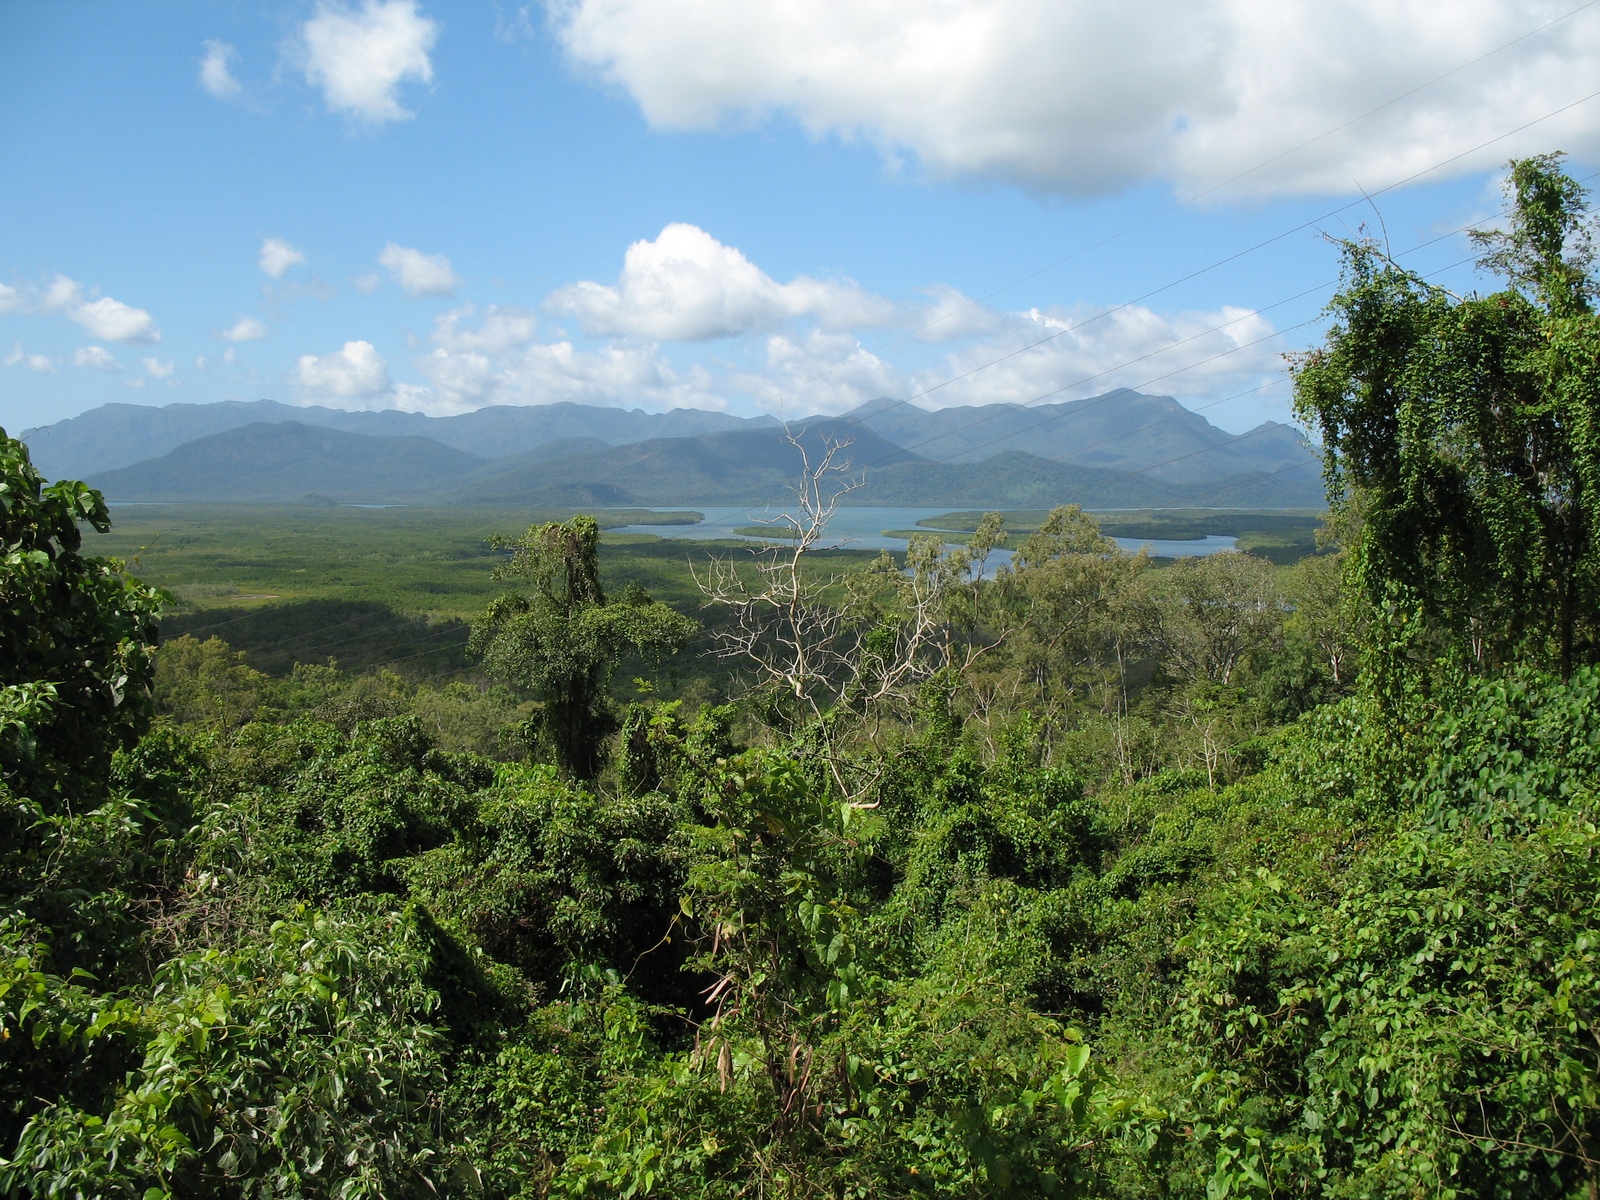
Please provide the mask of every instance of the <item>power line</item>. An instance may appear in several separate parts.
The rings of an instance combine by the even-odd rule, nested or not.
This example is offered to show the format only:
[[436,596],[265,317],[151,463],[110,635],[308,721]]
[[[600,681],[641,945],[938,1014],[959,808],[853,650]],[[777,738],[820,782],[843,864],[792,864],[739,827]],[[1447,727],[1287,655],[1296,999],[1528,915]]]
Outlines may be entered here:
[[[1330,286],[1337,280],[1326,280],[1291,296],[1254,310],[1238,318],[1216,325],[1137,357],[1034,397],[1016,407],[1031,407],[1050,397],[1075,388],[1106,375],[1112,374],[1138,362],[1173,349],[1248,319],[1262,312],[1267,312]],[[1217,359],[1272,339],[1313,322],[1315,317],[1275,331],[1271,334],[1233,347],[1228,350],[1162,375],[1145,380],[1135,385],[1135,389],[1149,386],[1188,371]],[[1073,416],[1115,398],[1118,392],[1114,391],[1105,395],[1075,406],[1071,411],[1051,415],[1022,430],[1009,433],[980,444],[974,448],[979,449],[1043,426],[1053,421]],[[1400,252],[1396,257],[1404,257],[1463,233],[1473,231],[1483,222],[1475,222],[1437,236]],[[996,413],[939,435],[900,449],[913,451],[918,447],[940,441],[1000,417],[1004,413]],[[1474,260],[1469,258],[1458,261],[1431,274],[1437,274]],[[866,467],[878,465],[896,456],[890,455],[862,465]]]
[[[1460,73],[1594,6],[1599,0],[1588,0],[1575,8],[1477,57],[1427,81],[1215,185],[1209,187],[1031,272],[876,346],[869,352],[874,354],[953,316],[977,306],[998,295],[1184,208],[1283,159]],[[782,394],[784,398],[829,376],[847,364],[848,358]]]
[[[1106,318],[1319,224],[1350,209],[1369,204],[1377,197],[1414,182],[1459,160],[1504,140],[1600,96],[1600,91],[1595,91],[1436,162],[1394,182],[1254,243],[1082,321],[946,379],[937,384],[893,401],[872,414],[878,416],[961,380]],[[630,460],[626,466],[630,469],[665,452],[671,444],[671,440]],[[944,435],[948,437],[1004,415],[1003,410],[975,420]],[[847,425],[865,425],[864,419],[848,415],[838,419]],[[618,482],[618,476],[610,478],[590,482]]]
[[[1226,440],[1215,445],[1188,452],[1127,472],[1134,475],[1147,473],[1175,462],[1228,447],[1267,431],[1268,426],[1263,426],[1246,433]],[[1292,470],[1302,470],[1311,464],[1301,463],[1291,463],[1275,471],[1249,474],[1241,478],[1220,481],[1211,491],[1211,494],[1232,490],[1258,483],[1263,480],[1273,478]],[[1177,374],[1181,374],[1196,367],[1247,348],[1251,343],[1245,343],[1232,349],[1188,365],[1162,376],[1144,382],[1136,386],[1142,387]],[[1404,257],[1467,230],[1473,229],[1474,225],[1468,225],[1419,244],[1399,253],[1396,257]],[[1263,388],[1270,385],[1277,380],[1269,380],[1256,387],[1213,402],[1209,405],[1202,407],[1210,407]],[[1420,278],[1427,278],[1433,275],[1441,274],[1472,261],[1472,256],[1449,264]],[[1128,432],[1137,433],[1176,420],[1182,419],[1181,416],[1173,416],[1159,421],[1150,423],[1135,430]],[[903,506],[896,510],[892,510],[885,515],[885,521],[892,521],[893,517],[899,513],[907,513],[915,509],[927,506]],[[1119,435],[1113,438],[1081,448],[1080,452],[1084,453],[1112,442],[1120,440],[1127,435]],[[1037,423],[1033,428],[1067,416],[1072,413],[1062,413],[1051,416]],[[1289,329],[1297,328],[1313,322],[1316,318],[1312,318]],[[1107,396],[1099,398],[1098,403],[1114,397],[1117,393],[1112,393]],[[890,455],[875,461],[880,462],[886,461],[895,455]],[[940,462],[947,463],[953,460],[948,458],[943,460],[934,460]],[[1190,494],[1197,498],[1209,493]],[[1014,478],[1019,472],[1014,470],[1010,474]],[[1186,413],[1200,411],[1197,409],[1188,409]],[[1005,437],[1017,436],[1013,433],[1005,435]],[[1185,503],[1193,503],[1192,498]],[[1002,475],[998,478],[1003,479],[1007,476]],[[1058,462],[1061,460],[1045,460]]]
[[1372,199],[1414,182],[1450,164],[1600,96],[1599,90],[1418,171],[1407,177],[1363,195],[1361,199],[1353,200],[1214,261],[1187,274],[1049,335],[896,401],[880,413],[910,402],[1064,336],[1211,272],[1239,259],[1320,224],[1350,209],[1369,204]]
[[[1137,387],[1144,387],[1171,377],[1185,373],[1205,364],[1241,351],[1247,349],[1251,346],[1280,336],[1284,333],[1311,323],[1316,319],[1311,318],[1296,325],[1277,330],[1271,334],[1258,339],[1231,347],[1230,349],[1186,365],[1166,373],[1141,382]],[[1130,471],[1129,474],[1144,474],[1175,462],[1180,461],[1237,444],[1264,431],[1264,427],[1216,444],[1210,447],[1206,447],[1180,455]],[[1251,475],[1239,480],[1228,480],[1222,481],[1211,491],[1212,495],[1219,491],[1233,490],[1239,487],[1247,486],[1265,479],[1280,475],[1290,470],[1304,469],[1307,464],[1291,463],[1277,471]],[[1182,345],[1232,324],[1243,318],[1239,318],[1234,321],[1226,322],[1146,354],[1109,369],[1101,374],[1106,374],[1150,357],[1158,353],[1162,353]],[[1398,253],[1395,257],[1404,257],[1462,233],[1471,230],[1481,223],[1464,226],[1418,244]],[[914,449],[916,445],[925,445],[929,442],[942,440],[962,431],[976,426],[991,418],[984,418],[952,431],[942,434],[937,438],[932,438],[920,443],[916,443],[911,447],[902,447],[894,454],[864,465],[870,467],[895,456],[906,449]],[[1257,313],[1270,310],[1286,303],[1290,303],[1322,288],[1329,285],[1325,282],[1262,308],[1254,311]],[[1254,388],[1240,392],[1196,409],[1185,409],[1186,414],[1203,410],[1261,389],[1271,385],[1272,381],[1267,381]],[[430,650],[374,664],[368,664],[369,668],[373,668],[392,665],[430,654],[439,652],[439,650]],[[1079,381],[1044,394],[1027,403],[1032,404],[1063,391],[1080,385],[1099,376],[1090,376],[1087,380]],[[1070,415],[1076,415],[1080,410],[1075,408],[1069,412],[1050,415],[1027,429],[1037,428],[1054,420],[1058,420]],[[1155,422],[1150,423],[1130,432],[1137,433],[1183,418],[1178,415]],[[1028,430],[1012,432],[978,445],[977,449],[1016,436],[1020,432],[1027,432]],[[1439,274],[1465,264],[1473,260],[1469,257],[1457,261],[1430,274]],[[1083,453],[1121,438],[1114,439],[1110,439],[1081,448]],[[442,636],[454,630],[447,627],[436,632],[428,637]],[[1117,393],[1112,393],[1107,396],[1100,398],[1093,403],[1102,403],[1114,397]],[[462,673],[475,668],[468,667],[449,674]],[[898,511],[905,512],[911,511],[910,507],[903,507]],[[949,462],[953,459],[947,458],[935,462]],[[306,652],[317,649],[322,647],[310,647]],[[1579,182],[1596,177],[1592,175]],[[325,628],[338,628],[339,624]],[[1199,493],[1200,497],[1207,493]],[[342,622],[346,625],[352,622]],[[894,516],[891,511],[889,517]],[[442,647],[438,649],[447,649]],[[660,452],[656,451],[651,454]]]
[[[1178,505],[1192,503],[1197,499],[1207,497],[1215,498],[1217,494],[1250,486],[1291,471],[1302,470],[1309,464],[1290,463],[1274,471],[1257,473],[1219,481],[1207,491],[1192,494]],[[1129,474],[1143,474],[1177,462],[1241,442],[1265,432],[1267,427],[1262,426],[1213,446],[1205,447],[1130,471]],[[1425,279],[1447,272],[1474,260],[1469,256],[1417,278]],[[1401,254],[1409,254],[1432,243],[1421,244]]]

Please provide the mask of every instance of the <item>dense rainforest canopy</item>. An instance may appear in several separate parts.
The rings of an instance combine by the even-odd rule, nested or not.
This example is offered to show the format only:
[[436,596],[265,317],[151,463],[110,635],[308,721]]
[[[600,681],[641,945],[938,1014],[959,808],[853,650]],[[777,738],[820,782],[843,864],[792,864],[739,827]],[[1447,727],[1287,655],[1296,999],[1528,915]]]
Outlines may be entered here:
[[[507,545],[506,591],[472,630],[486,682],[444,684],[309,664],[268,677],[216,638],[156,642],[165,597],[83,550],[81,528],[106,526],[104,502],[80,483],[45,484],[16,440],[0,443],[0,1191],[34,1197],[1001,1197],[1591,1197],[1600,1183],[1600,630],[1596,623],[1600,338],[1582,194],[1548,157],[1513,164],[1509,226],[1483,245],[1506,290],[1458,299],[1353,244],[1326,345],[1297,364],[1297,403],[1324,438],[1332,513],[1325,551],[1287,569],[1238,552],[1164,563],[1118,551],[1086,513],[1063,507],[1020,542],[991,517],[959,548],[918,538],[906,556],[835,581],[807,571],[805,550],[827,519],[829,463],[809,475],[792,539],[703,579],[728,694],[686,702],[613,676],[670,665],[696,620],[635,590],[605,595],[590,521],[541,526]],[[997,573],[984,562],[1003,543],[1017,552]]]

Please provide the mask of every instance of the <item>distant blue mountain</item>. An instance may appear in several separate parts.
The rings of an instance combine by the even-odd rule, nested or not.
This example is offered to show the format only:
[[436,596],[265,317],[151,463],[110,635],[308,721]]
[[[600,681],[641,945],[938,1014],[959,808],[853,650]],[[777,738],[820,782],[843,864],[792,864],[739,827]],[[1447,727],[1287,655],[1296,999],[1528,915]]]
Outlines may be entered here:
[[[1087,399],[1040,406],[1004,404],[931,410],[883,398],[829,421],[845,436],[873,437],[932,463],[974,464],[1004,453],[1022,453],[1064,465],[1135,473],[1175,484],[1211,483],[1256,473],[1292,484],[1320,488],[1320,462],[1297,430],[1271,421],[1241,435],[1229,434],[1171,398],[1120,390]],[[115,403],[23,434],[39,467],[49,478],[84,477],[160,457],[193,440],[255,424],[292,422],[370,436],[418,436],[485,459],[515,459],[537,451],[543,460],[650,441],[779,428],[771,417],[743,418],[688,408],[659,413],[565,403],[537,406],[496,406],[446,418],[393,410],[375,412],[295,407],[265,400],[154,407]]]
[[[739,429],[610,445],[593,438],[563,439],[517,455],[487,458],[421,436],[361,434],[295,422],[260,422],[187,442],[159,457],[87,477],[113,501],[345,502],[557,507],[783,503],[802,469],[801,451],[773,429]],[[815,464],[830,444],[849,441],[837,460],[860,486],[849,497],[851,503],[1046,508],[1063,502],[1098,507],[1198,506],[1307,507],[1322,504],[1316,478],[1296,478],[1302,468],[1244,471],[1217,479],[1173,482],[1149,470],[1123,470],[1061,462],[1010,449],[974,462],[930,461],[847,417],[807,419],[791,429]]]
[[468,475],[488,460],[419,436],[372,436],[290,422],[256,423],[189,441],[159,457],[129,466],[89,475],[88,481],[114,501],[183,501],[278,502],[308,499],[369,503],[400,503],[450,492]]
[[1320,479],[1320,461],[1295,429],[1270,421],[1242,435],[1229,434],[1171,398],[1121,389],[1092,398],[1046,405],[999,404],[928,411],[907,403],[880,399],[847,413],[847,418],[932,462],[976,463],[1003,452],[1019,452],[1072,465],[1138,472],[1179,483],[1216,481],[1251,472],[1299,471],[1296,478]]
[[536,406],[493,406],[457,416],[435,417],[400,410],[354,411],[285,405],[268,399],[251,402],[228,401],[208,404],[175,404],[159,407],[119,403],[105,405],[69,419],[21,433],[37,466],[50,478],[83,477],[155,458],[196,439],[259,423],[294,422],[373,436],[422,436],[452,448],[485,457],[507,457],[566,439],[589,439],[607,445],[728,430],[777,426],[770,417],[741,418],[718,412],[684,409],[658,413],[565,403]]

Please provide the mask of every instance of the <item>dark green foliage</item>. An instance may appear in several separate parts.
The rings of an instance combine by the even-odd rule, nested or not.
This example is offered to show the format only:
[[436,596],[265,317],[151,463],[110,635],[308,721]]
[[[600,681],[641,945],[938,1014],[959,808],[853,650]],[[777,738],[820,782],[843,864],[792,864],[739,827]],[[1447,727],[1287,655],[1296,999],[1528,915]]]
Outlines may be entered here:
[[109,522],[103,498],[78,483],[43,485],[23,446],[0,432],[0,920],[17,913],[16,936],[25,939],[35,923],[46,923],[60,933],[59,963],[63,970],[117,971],[122,949],[140,930],[126,906],[152,881],[163,876],[172,829],[185,807],[180,797],[166,796],[166,806],[109,787],[114,753],[137,742],[152,717],[151,672],[160,595],[124,574],[119,562],[81,555],[80,523],[103,529]]
[[582,779],[593,778],[600,765],[602,739],[615,728],[607,689],[611,676],[626,651],[663,658],[681,649],[695,629],[694,623],[632,586],[617,601],[608,602],[600,585],[598,559],[599,529],[593,518],[579,517],[566,524],[551,523],[529,529],[522,538],[502,544],[512,551],[512,560],[497,577],[526,579],[531,590],[495,599],[474,626],[470,647],[489,675],[536,695],[542,703],[536,720],[559,766]]
[[408,889],[498,961],[514,966],[551,996],[604,974],[637,972],[635,983],[645,995],[682,998],[687,982],[676,973],[683,956],[662,939],[670,933],[689,858],[682,809],[658,794],[627,800],[605,800],[563,786],[548,768],[502,768],[494,787],[481,795],[478,808],[450,843],[411,859],[401,868]]
[[268,1190],[302,1196],[424,1196],[447,1162],[439,1159],[430,1095],[441,1083],[437,1038],[427,1023],[438,1001],[422,984],[428,948],[411,921],[400,913],[300,915],[279,922],[230,953],[184,953],[164,963],[145,996],[106,1003],[81,982],[44,973],[40,951],[4,963],[0,1017],[9,1040],[82,1048],[81,1066],[92,1069],[108,1041],[131,1068],[125,1078],[83,1096],[83,1084],[32,1115],[0,1170],[0,1185],[10,1195],[252,1195]]
[[1355,530],[1350,572],[1382,632],[1371,648],[1376,662],[1420,661],[1444,648],[1473,667],[1495,669],[1513,662],[1543,662],[1565,673],[1600,654],[1600,544],[1600,438],[1595,427],[1600,378],[1595,365],[1600,327],[1588,301],[1594,288],[1582,192],[1561,170],[1556,156],[1512,164],[1510,230],[1484,238],[1486,265],[1510,271],[1512,288],[1492,295],[1459,299],[1397,267],[1372,244],[1348,245],[1345,282],[1332,307],[1337,320],[1324,347],[1302,358],[1295,372],[1297,409],[1322,433],[1330,500]]
[[1434,727],[1428,755],[1415,782],[1416,803],[1431,823],[1452,828],[1463,825],[1516,836],[1556,812],[1587,801],[1600,774],[1600,670],[1586,666],[1565,683],[1527,671],[1499,678],[1468,681]]
[[457,619],[435,621],[394,611],[388,604],[372,602],[315,600],[286,602],[249,609],[221,607],[174,615],[162,623],[164,640],[173,640],[195,631],[201,639],[218,635],[247,656],[254,667],[271,675],[288,675],[296,664],[336,662],[347,671],[366,671],[389,665],[401,666],[410,676],[459,673],[469,663],[465,652],[469,631],[467,622]]
[[[1348,1196],[1435,1194],[1480,1196],[1577,1195],[1593,1185],[1600,1142],[1600,938],[1600,839],[1594,826],[1590,704],[1596,681],[1587,674],[1569,685],[1550,679],[1473,686],[1458,715],[1441,720],[1434,765],[1421,786],[1416,824],[1377,834],[1372,846],[1327,879],[1288,881],[1266,868],[1210,900],[1184,944],[1188,961],[1171,1027],[1174,1052],[1191,1061],[1196,1088],[1176,1112],[1194,1138],[1182,1154],[1216,1166],[1212,1181],[1260,1178],[1281,1191]],[[1523,751],[1533,730],[1551,738],[1550,759]]]
[[46,484],[30,463],[26,446],[0,432],[0,781],[50,812],[93,804],[115,748],[133,743],[152,715],[149,675],[160,595],[124,574],[117,561],[81,555],[81,523],[103,531],[110,523],[103,497],[78,482]]

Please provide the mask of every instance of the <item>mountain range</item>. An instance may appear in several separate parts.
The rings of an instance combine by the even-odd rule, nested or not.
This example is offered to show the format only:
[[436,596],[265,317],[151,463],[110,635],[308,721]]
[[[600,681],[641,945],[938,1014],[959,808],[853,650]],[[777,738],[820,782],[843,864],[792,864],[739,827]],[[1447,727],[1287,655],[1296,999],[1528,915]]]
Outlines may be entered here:
[[[453,417],[296,407],[260,401],[148,407],[115,403],[22,435],[46,476],[83,478],[117,501],[299,502],[311,497],[338,503],[436,503],[599,507],[782,502],[797,477],[802,458],[776,421],[687,408],[658,414],[571,404],[491,407]],[[795,421],[790,428],[815,462],[827,443],[847,440],[853,503],[1041,507],[1070,501],[1091,506],[1305,507],[1322,505],[1319,460],[1295,429],[1270,421],[1242,435],[1228,434],[1172,399],[1121,390],[1098,397],[1046,406],[997,405],[929,411],[901,402],[877,400],[844,415]]]
[[119,403],[104,405],[67,420],[22,432],[35,464],[49,478],[83,477],[156,458],[192,440],[260,423],[296,422],[374,436],[422,436],[452,448],[485,457],[515,455],[560,440],[586,438],[609,446],[658,437],[680,437],[738,428],[777,427],[771,417],[743,418],[707,410],[681,409],[660,413],[563,403],[535,406],[493,406],[460,415],[440,417],[398,410],[362,411],[290,406],[266,399],[252,402],[181,403],[158,407]]

